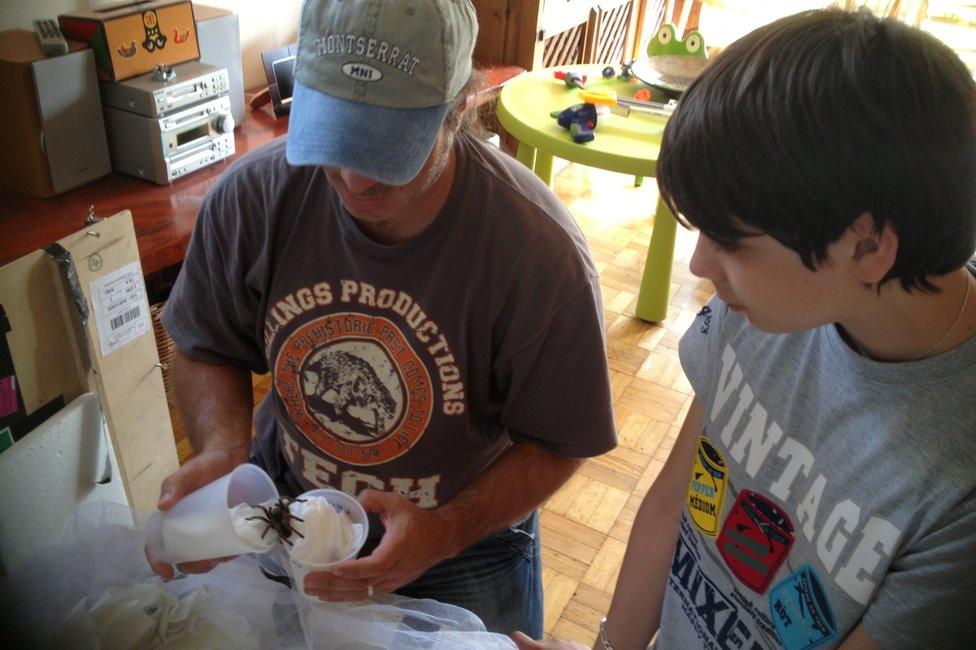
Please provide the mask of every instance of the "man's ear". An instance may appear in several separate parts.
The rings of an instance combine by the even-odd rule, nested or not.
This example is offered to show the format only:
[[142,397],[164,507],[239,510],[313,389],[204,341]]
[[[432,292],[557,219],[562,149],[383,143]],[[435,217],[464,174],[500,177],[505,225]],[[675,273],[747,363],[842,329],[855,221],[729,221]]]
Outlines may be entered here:
[[890,222],[885,222],[880,231],[876,229],[873,217],[870,213],[864,213],[849,226],[844,236],[849,244],[851,269],[857,279],[866,284],[875,285],[883,279],[894,264],[897,255],[899,242],[898,235]]
[[477,90],[467,94],[458,102],[457,111],[462,114],[471,107],[477,106]]

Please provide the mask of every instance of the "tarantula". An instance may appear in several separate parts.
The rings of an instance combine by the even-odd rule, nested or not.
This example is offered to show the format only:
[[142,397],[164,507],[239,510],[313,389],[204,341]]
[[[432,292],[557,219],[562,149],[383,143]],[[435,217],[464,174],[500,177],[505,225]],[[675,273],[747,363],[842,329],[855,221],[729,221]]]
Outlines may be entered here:
[[276,503],[270,507],[261,505],[255,506],[262,510],[264,515],[255,515],[244,519],[249,520],[257,520],[266,522],[267,526],[261,534],[262,539],[269,530],[274,529],[281,540],[292,546],[290,539],[291,535],[295,534],[304,539],[304,535],[298,532],[291,524],[292,519],[305,523],[303,519],[292,514],[289,507],[292,502],[303,502],[307,500],[296,498],[286,499],[280,496]]

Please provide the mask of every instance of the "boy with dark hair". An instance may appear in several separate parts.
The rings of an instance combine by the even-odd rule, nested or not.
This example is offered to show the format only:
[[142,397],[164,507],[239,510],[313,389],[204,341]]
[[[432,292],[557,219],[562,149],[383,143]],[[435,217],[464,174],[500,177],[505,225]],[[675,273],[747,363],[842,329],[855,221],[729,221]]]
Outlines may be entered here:
[[[785,18],[750,33],[721,54],[686,92],[665,133],[657,175],[663,197],[700,235],[690,269],[714,283],[717,295],[700,313],[680,343],[681,362],[697,396],[666,465],[637,514],[611,608],[595,648],[644,648],[654,636],[657,648],[968,647],[976,636],[976,373],[976,300],[970,260],[976,247],[976,88],[968,71],[947,47],[925,33],[866,12],[812,11]],[[521,648],[541,646],[520,636]]]

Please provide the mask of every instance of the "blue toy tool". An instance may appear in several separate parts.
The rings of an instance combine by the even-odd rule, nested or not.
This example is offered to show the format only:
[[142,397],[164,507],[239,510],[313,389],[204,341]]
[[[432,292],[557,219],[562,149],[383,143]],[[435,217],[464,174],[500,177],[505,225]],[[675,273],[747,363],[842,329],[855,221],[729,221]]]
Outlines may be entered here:
[[555,118],[560,126],[569,130],[574,142],[583,143],[594,140],[595,136],[594,132],[597,122],[597,110],[595,105],[590,103],[580,103],[560,111],[553,111],[550,115]]

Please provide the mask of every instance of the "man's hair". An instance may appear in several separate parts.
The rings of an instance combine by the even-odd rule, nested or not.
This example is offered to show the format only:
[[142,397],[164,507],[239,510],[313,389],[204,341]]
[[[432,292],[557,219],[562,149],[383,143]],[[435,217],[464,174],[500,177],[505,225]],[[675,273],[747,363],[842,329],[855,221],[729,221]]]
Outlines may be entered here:
[[480,108],[472,105],[475,95],[480,89],[485,79],[485,74],[477,69],[472,69],[471,75],[462,89],[451,103],[444,120],[445,125],[453,135],[459,131],[485,141],[491,135],[481,118]]
[[694,226],[719,243],[731,244],[757,228],[796,252],[811,270],[826,259],[826,251],[861,214],[871,213],[877,231],[890,222],[900,238],[896,260],[882,282],[897,278],[905,289],[935,290],[927,278],[947,273],[964,265],[976,249],[976,84],[957,56],[935,37],[890,19],[880,19],[865,11],[816,10],[787,17],[760,28],[732,44],[713,61],[685,93],[665,130],[657,173],[661,195],[685,226]]

